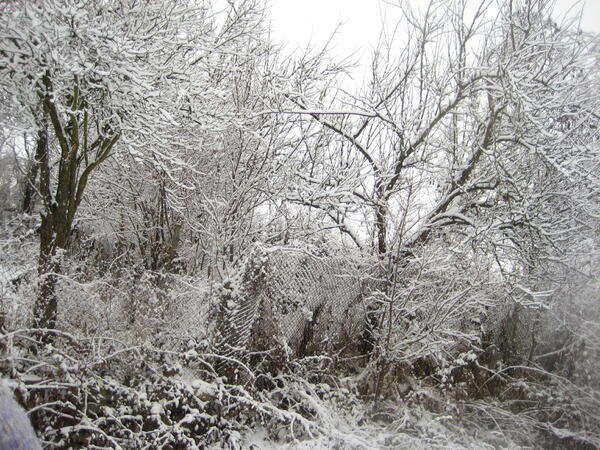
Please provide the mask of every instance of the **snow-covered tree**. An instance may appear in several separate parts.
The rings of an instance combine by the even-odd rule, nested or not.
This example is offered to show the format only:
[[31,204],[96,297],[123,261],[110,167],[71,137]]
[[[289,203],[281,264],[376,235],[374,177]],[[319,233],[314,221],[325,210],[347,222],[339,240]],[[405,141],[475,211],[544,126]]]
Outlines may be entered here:
[[15,116],[22,118],[24,127],[35,132],[36,161],[39,166],[39,193],[43,203],[40,236],[40,289],[35,314],[37,327],[51,328],[55,325],[57,305],[54,292],[62,252],[67,246],[75,218],[90,179],[100,166],[118,150],[146,158],[168,158],[168,149],[182,139],[177,125],[183,112],[193,107],[194,96],[202,94],[203,80],[210,75],[193,72],[194,65],[220,46],[212,37],[212,22],[208,17],[208,9],[200,2],[165,2],[107,1],[91,3],[69,0],[35,3],[23,1],[2,3],[2,39],[0,45],[0,88],[11,103],[3,105]]
[[[597,51],[593,36],[578,31],[572,22],[554,23],[549,2],[534,0],[500,3],[485,1],[467,2],[432,1],[418,10],[405,2],[398,2],[407,32],[384,37],[373,58],[370,84],[354,95],[336,87],[334,70],[327,71],[325,58],[302,60],[285,92],[290,108],[304,119],[305,160],[299,165],[297,184],[289,199],[310,209],[327,212],[323,219],[346,231],[356,242],[367,241],[384,264],[382,294],[375,298],[367,322],[375,326],[369,339],[378,350],[380,364],[424,358],[446,365],[448,336],[452,342],[466,340],[471,348],[480,348],[490,326],[500,326],[505,303],[515,324],[521,308],[548,308],[553,300],[552,266],[568,265],[581,246],[570,245],[596,228],[598,180],[596,174],[600,156],[597,151],[598,81]],[[527,312],[524,328],[505,344],[517,350],[514,362],[529,362],[536,349],[533,313]],[[473,324],[460,324],[460,314],[475,315]],[[460,263],[461,258],[478,262],[473,265]]]

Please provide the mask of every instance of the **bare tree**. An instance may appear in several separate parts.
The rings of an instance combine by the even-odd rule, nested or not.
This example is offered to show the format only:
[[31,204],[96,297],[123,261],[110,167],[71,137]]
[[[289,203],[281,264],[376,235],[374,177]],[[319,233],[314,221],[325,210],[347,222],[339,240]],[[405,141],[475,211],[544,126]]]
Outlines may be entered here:
[[[303,121],[306,150],[292,201],[305,207],[326,212],[330,221],[346,227],[349,235],[372,239],[371,247],[384,264],[382,296],[375,297],[366,318],[371,330],[363,337],[377,349],[380,383],[389,361],[428,355],[441,335],[457,334],[463,325],[451,319],[456,312],[473,311],[508,302],[517,308],[546,307],[552,299],[540,277],[554,259],[567,263],[565,242],[594,228],[594,220],[583,211],[595,210],[598,183],[593,169],[599,160],[593,142],[598,105],[593,94],[597,81],[593,37],[580,33],[568,22],[559,27],[551,18],[548,2],[535,0],[499,4],[483,0],[476,2],[432,2],[417,12],[406,2],[397,4],[404,15],[405,41],[384,37],[373,58],[369,87],[352,95],[336,86],[322,56],[299,61],[298,76],[285,92],[289,110],[313,122]],[[458,254],[480,262],[488,272],[487,282],[477,267],[466,267],[458,274],[446,265]],[[528,335],[526,348],[519,355],[521,363],[535,353],[534,336]],[[453,282],[473,276],[473,282],[455,286]],[[436,292],[429,290],[437,277],[441,280]],[[427,253],[438,255],[440,251],[448,255],[427,259]],[[489,302],[482,301],[487,292],[493,292]],[[415,307],[425,316],[414,315]],[[444,283],[454,286],[447,292]]]
[[177,101],[176,90],[185,86],[190,57],[185,58],[186,51],[193,51],[198,42],[207,36],[204,17],[207,10],[195,4],[153,2],[144,6],[127,2],[110,2],[84,5],[68,0],[38,4],[16,2],[3,6],[1,28],[3,32],[0,54],[1,87],[14,101],[10,106],[27,118],[29,126],[36,130],[35,156],[40,172],[39,190],[43,203],[39,262],[40,284],[35,310],[36,327],[53,328],[56,322],[57,304],[55,288],[60,268],[60,254],[67,247],[76,214],[91,176],[113,153],[118,143],[128,150],[149,143],[143,136],[152,135],[155,150],[172,137],[165,125],[177,111],[182,100]]

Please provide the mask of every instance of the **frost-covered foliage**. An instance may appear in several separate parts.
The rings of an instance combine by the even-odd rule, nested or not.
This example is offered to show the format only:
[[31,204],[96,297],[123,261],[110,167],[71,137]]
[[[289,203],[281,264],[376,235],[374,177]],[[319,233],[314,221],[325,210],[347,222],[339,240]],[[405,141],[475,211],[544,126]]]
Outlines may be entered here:
[[40,437],[47,448],[62,448],[70,446],[125,448],[188,448],[218,443],[239,446],[239,433],[261,424],[280,423],[292,426],[295,418],[299,433],[310,433],[309,423],[294,413],[279,410],[273,406],[256,399],[240,386],[225,385],[217,379],[207,356],[197,353],[193,348],[181,353],[144,346],[129,347],[119,340],[110,338],[78,338],[58,331],[55,347],[36,347],[33,340],[34,330],[20,330],[3,335],[1,343],[5,356],[1,363],[3,373],[19,380],[21,384],[16,388],[21,402],[28,406],[33,424],[41,432]]
[[400,2],[405,42],[386,32],[373,56],[369,80],[353,91],[345,81],[346,68],[324,48],[290,56],[270,41],[264,5],[259,1],[11,0],[0,4],[0,368],[46,448],[506,448],[535,447],[592,449],[600,447],[600,299],[599,116],[600,58],[597,37],[579,31],[572,22],[554,23],[546,0],[500,2],[431,0],[425,9],[411,9],[411,1]]
[[[202,288],[187,276],[145,273],[101,273],[73,258],[59,286],[63,306],[52,346],[39,342],[36,330],[25,327],[32,301],[20,303],[15,299],[31,297],[31,288],[10,288],[15,296],[3,296],[3,307],[10,306],[0,338],[0,372],[10,380],[18,401],[28,409],[33,424],[46,448],[82,447],[123,448],[192,448],[210,446],[245,449],[250,445],[302,448],[327,445],[343,448],[501,448],[537,445],[595,445],[600,438],[595,419],[600,406],[590,384],[580,374],[591,373],[598,358],[571,344],[575,329],[556,355],[556,367],[502,366],[509,358],[493,350],[495,343],[478,340],[487,322],[481,311],[471,311],[472,320],[441,323],[434,318],[438,313],[453,317],[445,302],[427,304],[427,289],[412,290],[422,308],[409,315],[414,323],[402,334],[394,336],[385,354],[385,327],[380,330],[371,364],[358,355],[331,352],[299,358],[282,347],[252,351],[246,356],[216,353],[210,342],[219,319],[214,317],[224,292],[235,293],[229,300],[239,298],[242,279],[230,278],[226,289],[208,285]],[[19,263],[17,248],[35,254],[35,235],[16,228],[4,243],[8,262]],[[221,375],[233,367],[242,375],[234,385]],[[495,305],[481,305],[494,311],[493,321],[507,317]],[[555,337],[555,319],[544,315],[551,325],[541,328]],[[594,301],[592,286],[587,287],[582,302]],[[413,308],[412,302],[397,302],[398,311]],[[371,296],[389,306],[380,290]],[[473,296],[463,299],[465,304],[478,305]],[[596,336],[586,335],[592,352]],[[434,274],[428,274],[432,289],[436,287]],[[394,361],[391,355],[405,355]]]
[[0,233],[0,329],[6,321],[16,327],[26,326],[31,317],[37,268],[36,259],[38,243],[35,229],[39,221],[29,216],[16,215],[9,220],[3,221]]

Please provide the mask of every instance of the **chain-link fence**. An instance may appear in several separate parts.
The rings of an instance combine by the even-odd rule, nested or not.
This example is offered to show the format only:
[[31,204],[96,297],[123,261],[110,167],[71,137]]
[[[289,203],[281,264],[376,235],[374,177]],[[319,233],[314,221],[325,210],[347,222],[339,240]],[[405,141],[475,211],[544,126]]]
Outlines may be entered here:
[[275,346],[281,346],[297,356],[302,356],[354,346],[362,330],[366,311],[365,298],[374,281],[368,266],[361,262],[338,256],[324,256],[308,248],[277,247],[273,248],[256,247],[234,279],[226,284],[222,302],[223,315],[220,328],[220,349],[223,354],[235,355],[246,350],[266,350]]
[[376,326],[388,327],[378,333],[393,334],[386,340],[388,348],[397,353],[398,361],[409,363],[424,357],[439,357],[439,364],[476,348],[479,353],[484,347],[490,352],[513,352],[515,361],[531,359],[535,310],[512,311],[511,304],[491,292],[468,289],[462,294],[445,290],[443,281],[423,283],[420,290],[408,284],[395,300],[382,293],[381,298],[374,294],[384,286],[374,275],[377,265],[375,261],[350,259],[338,256],[324,256],[309,248],[277,247],[270,248],[257,246],[237,273],[225,286],[221,294],[221,306],[217,329],[217,350],[221,355],[244,359],[244,355],[273,349],[286,350],[293,357],[336,353],[351,356],[367,351],[369,318],[374,318]]

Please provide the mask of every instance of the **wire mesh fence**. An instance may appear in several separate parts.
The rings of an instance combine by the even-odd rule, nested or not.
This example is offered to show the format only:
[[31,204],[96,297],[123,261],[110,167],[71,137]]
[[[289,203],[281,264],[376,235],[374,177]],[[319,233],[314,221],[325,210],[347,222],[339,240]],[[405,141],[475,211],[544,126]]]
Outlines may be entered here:
[[269,248],[256,247],[240,270],[222,297],[223,318],[220,328],[220,351],[225,354],[239,356],[249,349],[254,350],[280,346],[296,356],[301,356],[341,349],[346,345],[356,344],[355,340],[363,326],[366,309],[365,298],[374,281],[368,266],[364,262],[338,256],[325,256],[306,248],[280,247]]

